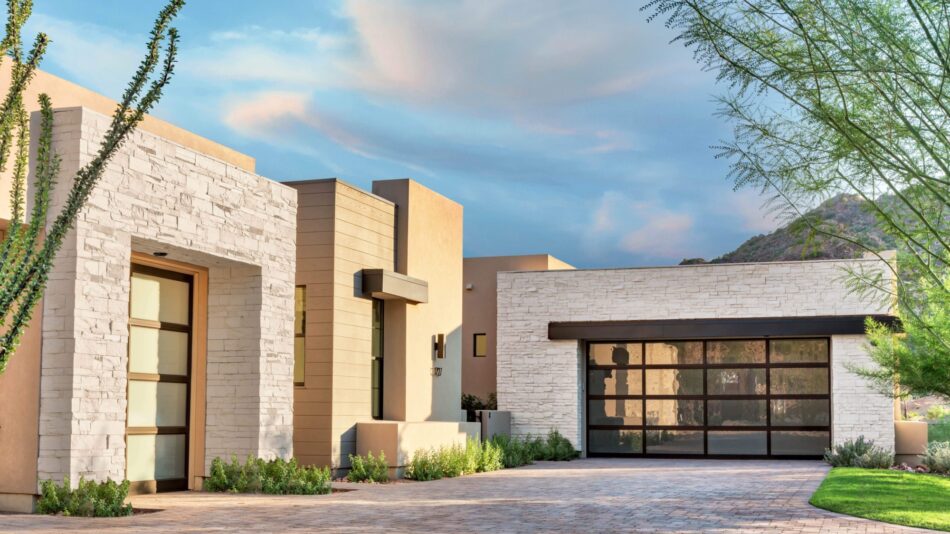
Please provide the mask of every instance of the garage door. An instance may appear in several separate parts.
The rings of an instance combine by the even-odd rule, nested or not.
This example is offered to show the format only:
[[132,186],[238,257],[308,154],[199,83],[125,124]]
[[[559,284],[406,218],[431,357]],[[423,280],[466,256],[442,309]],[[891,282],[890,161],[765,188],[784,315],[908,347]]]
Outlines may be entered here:
[[587,372],[586,411],[588,455],[593,456],[616,456],[790,458],[819,458],[830,443],[831,412],[830,407],[829,342],[827,338],[791,339],[762,339],[663,341],[587,343]]

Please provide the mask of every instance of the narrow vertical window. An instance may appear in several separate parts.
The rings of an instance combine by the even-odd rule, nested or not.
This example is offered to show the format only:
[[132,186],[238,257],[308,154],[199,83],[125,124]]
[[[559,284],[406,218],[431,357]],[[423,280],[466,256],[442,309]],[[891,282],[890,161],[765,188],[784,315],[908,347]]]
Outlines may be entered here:
[[296,286],[295,292],[294,351],[294,382],[295,386],[303,386],[305,383],[305,349],[306,343],[305,339],[306,323],[306,286]]
[[373,419],[383,419],[383,350],[384,328],[383,301],[375,299],[372,302],[372,338],[371,355],[372,359],[371,380],[371,405]]
[[473,340],[474,348],[473,353],[474,357],[483,357],[487,356],[487,337],[485,333],[477,333],[473,335]]

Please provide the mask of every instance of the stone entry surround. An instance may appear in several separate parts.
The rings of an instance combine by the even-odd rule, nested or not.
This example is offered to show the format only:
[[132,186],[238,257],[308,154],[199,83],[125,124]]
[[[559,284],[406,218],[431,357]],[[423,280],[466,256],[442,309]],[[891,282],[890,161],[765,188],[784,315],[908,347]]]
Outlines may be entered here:
[[[216,455],[292,456],[293,303],[295,256],[296,192],[292,189],[141,130],[132,135],[107,168],[60,253],[50,277],[43,314],[43,342],[40,403],[38,479],[125,478],[125,436],[130,263],[132,252],[167,252],[166,258],[208,268],[207,363],[205,466]],[[51,213],[58,214],[75,171],[90,160],[108,126],[108,117],[81,107],[56,110],[53,145],[62,156],[61,177],[53,195]],[[33,131],[39,130],[35,115]]]
[[164,511],[125,518],[101,519],[0,515],[0,531],[59,532],[63,530],[162,532],[202,531],[309,532],[319,531],[364,533],[387,532],[625,532],[651,533],[748,532],[780,534],[887,534],[931,532],[841,515],[814,508],[807,502],[830,468],[817,461],[595,459],[563,462],[540,462],[531,466],[429,482],[403,482],[392,484],[333,484],[356,490],[323,496],[279,496],[173,493],[132,497],[134,506]]

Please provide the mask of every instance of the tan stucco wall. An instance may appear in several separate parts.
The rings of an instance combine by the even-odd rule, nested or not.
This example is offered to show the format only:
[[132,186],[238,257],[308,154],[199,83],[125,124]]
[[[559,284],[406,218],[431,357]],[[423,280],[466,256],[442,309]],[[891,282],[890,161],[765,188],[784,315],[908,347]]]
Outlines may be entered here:
[[[507,271],[537,271],[573,269],[571,265],[547,254],[465,258],[463,282],[465,289],[463,295],[462,374],[462,393],[475,395],[486,401],[489,394],[496,392],[496,371],[497,273]],[[485,357],[474,357],[474,337],[475,333],[486,333],[487,349]]]
[[[37,486],[37,468],[39,411],[40,365],[43,301],[33,311],[33,320],[23,334],[20,345],[9,361],[6,370],[0,376],[0,460],[0,494],[34,494]],[[0,509],[18,509],[0,504]]]
[[286,183],[298,190],[297,285],[307,285],[307,306],[305,384],[295,387],[294,450],[301,463],[346,467],[348,455],[356,451],[356,422],[371,420],[371,323],[372,301],[358,295],[359,274],[363,268],[393,269],[395,205],[337,179]]
[[[24,103],[28,112],[39,111],[37,96],[43,92],[49,95],[55,108],[82,107],[110,116],[118,105],[115,101],[95,92],[43,71],[38,71],[24,94]],[[139,126],[140,130],[154,134],[203,154],[218,159],[247,171],[254,172],[256,159],[151,116],[147,116]],[[0,219],[10,219],[10,205],[9,192],[11,185],[11,170],[0,174]],[[0,65],[0,87],[5,92],[10,83],[11,65],[10,61],[3,61]]]
[[[429,303],[415,305],[397,301],[387,302],[386,317],[384,418],[389,420],[414,421],[460,421],[462,320],[462,251],[463,209],[461,205],[410,179],[374,181],[373,192],[397,204],[397,219],[395,271],[428,282]],[[433,345],[438,334],[445,334],[445,359],[436,359]],[[433,367],[441,368],[441,376],[433,376]],[[401,327],[404,333],[404,339],[397,332]],[[405,402],[391,401],[394,397]]]
[[478,423],[429,421],[415,422],[387,421],[370,421],[357,424],[358,446],[357,453],[364,456],[370,453],[377,457],[382,451],[390,468],[390,476],[396,478],[401,477],[404,473],[402,468],[407,465],[416,452],[455,446],[465,446],[468,439],[478,439],[480,431]]

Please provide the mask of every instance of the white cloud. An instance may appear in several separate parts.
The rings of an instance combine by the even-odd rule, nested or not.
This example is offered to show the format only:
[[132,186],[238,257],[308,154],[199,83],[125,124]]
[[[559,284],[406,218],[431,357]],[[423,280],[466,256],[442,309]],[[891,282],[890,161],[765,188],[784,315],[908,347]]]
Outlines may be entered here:
[[694,223],[693,217],[687,214],[667,212],[660,212],[648,215],[645,225],[624,235],[621,241],[621,248],[625,251],[637,254],[674,259],[680,259],[690,255],[695,249],[694,244],[690,242]]

